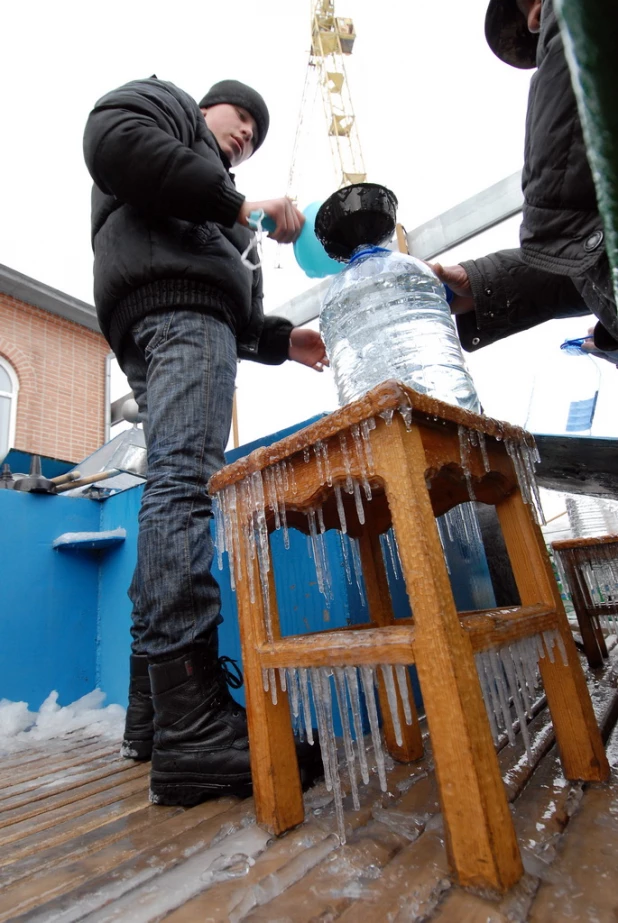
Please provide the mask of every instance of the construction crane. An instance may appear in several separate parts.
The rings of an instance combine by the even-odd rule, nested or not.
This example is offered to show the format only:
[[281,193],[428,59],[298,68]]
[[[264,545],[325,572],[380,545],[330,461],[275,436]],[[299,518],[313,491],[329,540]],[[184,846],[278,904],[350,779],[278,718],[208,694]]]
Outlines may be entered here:
[[293,152],[287,192],[293,196],[296,190],[298,164],[302,145],[304,124],[309,112],[312,87],[317,79],[322,99],[338,189],[351,183],[365,182],[366,174],[351,95],[345,67],[345,57],[351,54],[356,36],[352,19],[335,16],[334,0],[313,0],[311,12],[311,46]]

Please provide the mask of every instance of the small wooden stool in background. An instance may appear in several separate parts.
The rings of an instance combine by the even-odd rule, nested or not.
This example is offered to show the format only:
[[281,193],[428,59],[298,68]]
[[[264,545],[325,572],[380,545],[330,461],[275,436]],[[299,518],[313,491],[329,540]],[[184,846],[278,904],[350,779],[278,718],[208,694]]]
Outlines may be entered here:
[[[522,876],[523,870],[474,657],[531,639],[541,652],[539,664],[566,778],[598,781],[608,779],[609,769],[585,681],[540,530],[532,513],[532,438],[522,430],[442,403],[390,380],[363,397],[276,444],[259,449],[213,476],[209,489],[219,504],[219,520],[236,583],[257,820],[278,834],[303,821],[304,812],[287,695],[283,686],[274,698],[265,688],[264,678],[286,670],[416,664],[433,748],[450,861],[461,884],[507,890]],[[358,538],[371,624],[281,638],[268,536],[286,517],[288,525],[315,536],[316,513],[324,529],[343,528]],[[457,613],[435,517],[472,498],[496,507],[521,600],[520,607]],[[414,618],[394,619],[379,539],[392,525]],[[406,727],[402,744],[397,744],[387,708],[382,709],[387,749],[401,761],[419,758],[422,745],[416,721]],[[565,658],[552,656],[547,638],[554,635]],[[372,499],[359,505],[359,485],[369,486]],[[400,694],[395,711],[404,712]]]
[[[591,668],[601,667],[608,654],[601,619],[606,620],[609,616],[618,617],[618,535],[603,536],[558,540],[551,543],[557,559],[557,564],[563,575],[572,600],[582,639],[585,654]],[[614,586],[613,598],[603,599],[603,594],[607,592],[598,579],[601,569],[605,570]]]

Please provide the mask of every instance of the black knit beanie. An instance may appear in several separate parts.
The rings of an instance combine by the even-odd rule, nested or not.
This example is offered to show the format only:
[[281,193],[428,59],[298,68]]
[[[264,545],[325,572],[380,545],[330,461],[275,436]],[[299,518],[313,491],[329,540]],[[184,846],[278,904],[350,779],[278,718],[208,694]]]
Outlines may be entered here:
[[269,113],[265,101],[257,91],[247,85],[235,80],[222,80],[211,87],[199,104],[200,108],[207,108],[219,104],[225,103],[242,107],[254,118],[257,128],[257,136],[253,141],[253,148],[254,152],[260,147],[266,136],[269,125]]

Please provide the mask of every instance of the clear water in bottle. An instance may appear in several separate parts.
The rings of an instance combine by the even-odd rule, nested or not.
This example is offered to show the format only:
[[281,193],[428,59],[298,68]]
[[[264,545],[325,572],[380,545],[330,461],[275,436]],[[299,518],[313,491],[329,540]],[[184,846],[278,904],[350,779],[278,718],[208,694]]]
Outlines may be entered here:
[[376,247],[357,251],[344,271],[333,280],[326,294],[320,314],[320,328],[330,360],[341,406],[356,399],[387,379],[397,379],[418,391],[478,413],[480,408],[474,384],[465,363],[454,323],[445,296],[444,286],[424,263],[410,256]]

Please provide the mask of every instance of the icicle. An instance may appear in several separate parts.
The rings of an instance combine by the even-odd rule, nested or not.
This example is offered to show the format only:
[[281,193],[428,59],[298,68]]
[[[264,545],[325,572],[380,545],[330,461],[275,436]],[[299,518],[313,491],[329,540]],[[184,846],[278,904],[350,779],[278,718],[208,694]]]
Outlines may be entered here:
[[346,666],[344,670],[347,683],[349,697],[353,718],[353,723],[359,758],[359,767],[364,784],[369,784],[370,777],[367,763],[362,722],[361,705],[357,671],[355,667],[351,666]]
[[515,673],[517,683],[522,695],[525,712],[529,721],[532,717],[532,707],[533,701],[528,691],[527,683],[524,674],[521,661],[519,657],[518,644],[506,645],[503,651],[510,657]]
[[244,511],[249,515],[243,519],[243,539],[245,550],[245,559],[248,575],[250,595],[250,600],[254,605],[256,601],[254,570],[253,563],[256,557],[255,538],[252,515],[253,505],[250,484],[250,479],[246,478],[240,482],[241,498]]
[[380,416],[385,422],[386,426],[390,426],[392,424],[394,413],[394,409],[388,409],[381,412]]
[[293,462],[289,459],[285,462],[288,473],[288,478],[291,484],[292,492],[294,496],[297,496],[298,490],[295,474],[295,470]]
[[352,494],[354,490],[354,486],[351,471],[351,462],[345,433],[340,433],[339,436],[341,451],[344,463],[344,467],[346,474],[345,489],[348,494]]
[[287,692],[286,673],[285,668],[279,668],[279,677],[281,689],[283,692]]
[[262,478],[260,470],[251,474],[252,491],[257,538],[257,554],[264,610],[266,633],[269,641],[273,640],[269,574],[270,570],[270,554],[269,539],[264,506],[265,504]]
[[380,783],[380,787],[383,792],[387,792],[387,784],[385,770],[385,764],[381,741],[374,688],[374,667],[363,665],[359,667],[361,678],[369,720],[377,770]]
[[491,735],[496,744],[499,739],[499,733],[495,718],[493,704],[488,687],[483,658],[483,653],[479,652],[475,656],[476,667],[480,682],[481,689],[490,726]]
[[311,455],[310,450],[307,446],[303,450],[303,455],[304,461],[305,463],[309,463],[311,459]]
[[470,455],[471,451],[470,444],[470,431],[462,425],[458,425],[458,433],[460,452],[460,460],[467,486],[469,499],[473,501],[476,499],[473,486],[470,465]]
[[477,432],[479,446],[485,472],[489,473],[491,469],[488,456],[486,442],[486,438],[484,433],[480,431]]
[[312,721],[308,687],[307,668],[300,667],[298,671],[300,682],[300,689],[304,720],[307,740],[310,744],[314,744]]
[[275,465],[275,477],[276,493],[284,544],[285,549],[289,549],[290,546],[285,505],[285,490],[284,486],[283,475],[280,464]]
[[317,722],[318,736],[321,750],[324,769],[325,783],[327,791],[333,791],[333,767],[336,772],[337,761],[335,756],[335,766],[332,765],[331,752],[328,739],[328,734],[320,673],[322,668],[311,667],[309,670],[311,681],[311,689]]
[[268,504],[274,515],[275,523],[275,529],[278,530],[281,528],[281,521],[279,511],[279,507],[275,482],[275,475],[272,467],[270,466],[264,469],[264,473],[266,482],[266,493],[268,501]]
[[555,662],[554,646],[555,642],[555,631],[552,630],[543,632],[543,638],[549,659],[551,663]]
[[277,705],[278,700],[277,695],[277,689],[276,676],[274,668],[269,668],[268,672],[269,674],[269,685],[271,694],[271,698],[273,705]]
[[352,553],[352,559],[356,582],[360,598],[362,605],[365,605],[365,596],[363,583],[362,570],[358,539],[354,538],[350,538],[350,545]]
[[[364,449],[364,444],[361,435],[359,425],[354,424],[350,428],[354,442],[356,457],[361,476],[361,480],[367,501],[372,499],[371,488],[367,476],[367,468]],[[357,489],[355,484],[355,494]]]
[[533,450],[528,446],[523,443],[520,447],[520,454],[523,459],[523,466],[526,473],[529,491],[534,501],[532,505],[535,512],[537,520],[540,524],[545,525],[546,523],[534,468],[534,456],[537,449]]
[[228,555],[228,563],[230,575],[230,582],[233,592],[236,588],[237,558],[239,554],[239,549],[238,544],[234,537],[234,531],[237,527],[236,514],[236,488],[234,484],[221,491],[221,503],[224,534],[224,542]]
[[354,479],[353,485],[355,504],[358,518],[361,525],[365,524],[365,516],[363,504],[359,486],[358,482]]
[[319,483],[322,484],[325,482],[322,462],[321,451],[322,442],[319,440],[314,444],[313,448],[316,460],[317,471]]
[[342,532],[338,532],[339,535],[342,553],[343,563],[347,581],[350,586],[352,583],[352,577],[349,556],[346,538]]
[[396,665],[395,670],[396,677],[403,708],[405,721],[407,725],[413,725],[413,715],[409,696],[407,668],[403,665]]
[[395,536],[392,529],[390,529],[380,537],[386,545],[390,559],[394,577],[398,579],[402,577],[401,563],[400,560]]
[[514,467],[519,488],[521,493],[522,499],[526,504],[530,505],[532,500],[528,487],[528,481],[524,467],[518,450],[518,446],[510,439],[505,439],[505,447]]
[[288,464],[286,459],[283,459],[280,464],[282,470],[284,487],[286,492],[288,492],[290,486],[289,479]]
[[522,663],[531,699],[534,700],[535,695],[538,684],[538,648],[535,638],[526,638],[521,640],[516,647],[521,657]]
[[[500,701],[498,695],[487,651],[479,653],[481,667],[485,678],[484,688],[488,693],[496,731],[496,741],[498,740],[499,734],[499,729],[504,722]],[[490,713],[488,708],[488,714]]]
[[268,669],[264,668],[262,670],[263,687],[265,692],[269,692],[269,673]]
[[403,741],[398,709],[398,704],[392,665],[383,665],[380,665],[393,725],[396,743],[400,746],[403,746]]
[[336,501],[340,524],[341,532],[343,534],[347,533],[347,525],[344,507],[343,504],[341,487],[336,485],[334,489],[335,493]]
[[325,590],[324,577],[322,569],[322,557],[318,545],[318,537],[316,523],[316,516],[314,508],[307,511],[307,518],[314,562],[316,570],[316,574],[319,591],[324,595]]
[[507,690],[505,682],[504,674],[502,670],[501,663],[495,650],[488,650],[490,666],[496,686],[504,720],[504,725],[511,745],[515,744],[515,738],[508,701]]
[[363,420],[360,424],[361,435],[363,440],[363,445],[369,469],[373,472],[375,468],[371,445],[371,438],[370,434],[376,427],[376,423],[374,418],[370,418],[366,420]]
[[559,631],[556,631],[555,638],[555,642],[561,656],[563,664],[568,667],[568,657],[565,645],[562,637]]
[[[354,810],[360,809],[356,771],[356,765],[350,724],[348,704],[346,696],[345,675],[342,667],[334,667],[335,689],[338,706],[342,724],[344,747]],[[359,746],[363,744],[361,739]]]
[[223,520],[220,498],[218,494],[212,497],[212,506],[215,524],[215,545],[217,553],[217,564],[220,571],[223,569],[223,553],[225,549],[225,542]]
[[300,696],[298,672],[296,668],[287,668],[287,685],[289,689],[291,710],[294,719],[298,720],[300,712]]
[[397,408],[402,417],[407,431],[411,431],[412,427],[412,406],[402,404]]
[[[332,782],[339,837],[342,844],[346,843],[345,824],[343,809],[343,796],[339,773],[338,758],[333,720],[333,707],[330,683],[330,676],[333,671],[329,668],[320,668],[317,672],[319,681],[321,685],[321,698],[323,703],[326,733],[326,744],[331,765],[331,778]],[[324,746],[321,742],[322,748],[324,754]]]
[[332,476],[332,471],[331,469],[327,442],[322,442],[321,445],[325,474],[326,484],[331,487],[333,483]]
[[522,698],[516,678],[512,661],[508,655],[501,649],[498,653],[498,657],[506,674],[508,686],[510,691],[517,716],[519,720],[522,737],[528,758],[529,765],[532,765],[532,753],[524,709],[522,702]]
[[320,505],[316,510],[319,530],[322,535],[326,532],[323,514],[323,510]]

